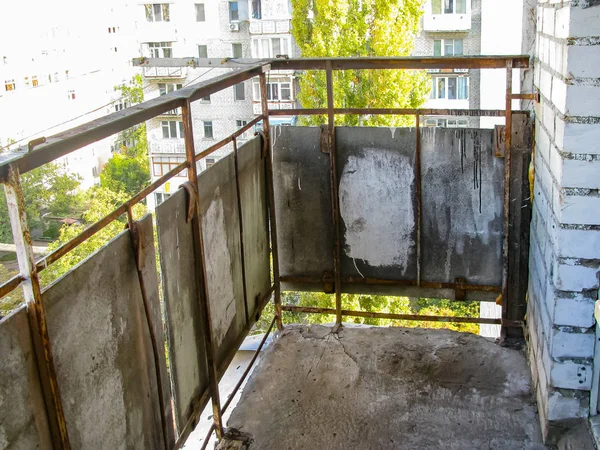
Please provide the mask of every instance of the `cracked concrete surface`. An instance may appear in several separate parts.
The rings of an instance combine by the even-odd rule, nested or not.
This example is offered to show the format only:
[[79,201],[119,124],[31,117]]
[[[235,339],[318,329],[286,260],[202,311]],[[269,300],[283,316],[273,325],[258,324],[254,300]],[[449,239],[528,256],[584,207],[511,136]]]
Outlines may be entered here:
[[328,326],[289,326],[266,351],[245,388],[240,401],[229,419],[228,426],[252,436],[250,450],[315,449],[434,449],[457,450],[484,449],[546,449],[541,441],[536,408],[531,392],[529,370],[523,352],[501,347],[486,339],[475,335],[444,330],[393,328],[343,328],[336,334]]

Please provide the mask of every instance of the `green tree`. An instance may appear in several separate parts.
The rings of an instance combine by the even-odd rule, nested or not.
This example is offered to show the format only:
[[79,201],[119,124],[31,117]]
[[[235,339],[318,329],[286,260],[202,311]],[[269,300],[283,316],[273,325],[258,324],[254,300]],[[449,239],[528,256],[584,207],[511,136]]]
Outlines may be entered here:
[[[78,191],[80,181],[78,176],[66,173],[63,167],[55,163],[50,163],[20,175],[28,224],[31,230],[44,227],[42,218],[43,214],[62,215],[71,213],[79,208],[80,202]],[[0,197],[0,242],[7,243],[12,243],[13,241],[6,199],[3,191]]]
[[[100,176],[101,186],[116,192],[126,193],[131,196],[150,184],[150,170],[148,156],[148,147],[145,124],[141,124],[123,131],[118,136],[118,151],[109,159]],[[120,91],[123,99],[127,104],[131,105],[143,102],[144,98],[141,75],[136,75],[129,83],[114,87],[116,91]]]
[[[334,57],[407,56],[411,53],[422,13],[423,0],[292,0],[292,33],[304,57]],[[342,108],[416,108],[423,104],[430,89],[429,78],[425,71],[391,70],[346,70],[333,72],[334,90],[334,106]],[[298,98],[304,108],[319,108],[325,106],[327,97],[325,73],[321,71],[308,71],[300,76],[300,90]],[[357,116],[346,115],[335,118],[338,125],[393,126],[414,125],[414,117],[400,116]],[[324,123],[324,116],[308,116],[302,119],[305,124],[312,125]]]
[[[121,204],[128,200],[129,196],[122,192],[115,192],[102,187],[94,187],[86,191],[85,205],[86,209],[82,216],[83,224],[77,225],[63,226],[60,230],[59,238],[48,246],[49,251],[54,250],[78,235],[88,227],[113,211]],[[125,215],[112,222],[42,271],[40,277],[41,285],[46,285],[64,274],[107,243],[125,228],[127,221]],[[138,204],[133,207],[133,215],[136,220],[142,217],[146,211],[145,205]]]

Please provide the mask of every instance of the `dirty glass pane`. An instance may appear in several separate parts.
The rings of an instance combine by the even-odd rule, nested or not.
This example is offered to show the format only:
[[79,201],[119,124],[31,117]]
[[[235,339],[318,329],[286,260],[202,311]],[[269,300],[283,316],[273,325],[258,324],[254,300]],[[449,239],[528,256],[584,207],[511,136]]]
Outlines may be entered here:
[[456,13],[459,14],[465,14],[466,12],[466,0],[456,0]]

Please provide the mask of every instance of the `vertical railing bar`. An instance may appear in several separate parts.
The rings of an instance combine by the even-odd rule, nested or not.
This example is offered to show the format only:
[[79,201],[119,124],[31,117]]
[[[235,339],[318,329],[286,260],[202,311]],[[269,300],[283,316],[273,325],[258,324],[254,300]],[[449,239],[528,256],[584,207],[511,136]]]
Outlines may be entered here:
[[281,331],[283,328],[281,302],[281,288],[278,249],[274,188],[273,165],[273,159],[270,132],[268,109],[267,82],[265,73],[259,75],[259,80],[261,96],[261,104],[263,119],[263,127],[264,143],[266,151],[265,164],[266,164],[267,190],[269,205],[269,227],[270,231],[273,267],[274,302],[277,328]]
[[[506,66],[506,86],[505,139],[504,164],[505,164],[504,181],[503,216],[504,221],[503,226],[504,231],[503,240],[503,268],[502,291],[502,320],[508,320],[508,305],[509,299],[508,294],[509,260],[509,243],[510,221],[510,193],[511,171],[511,152],[512,130],[512,61],[507,61]],[[501,338],[503,339],[506,335],[506,328],[503,326],[501,330]]]
[[416,117],[416,151],[415,156],[416,186],[417,208],[417,240],[416,244],[417,262],[417,286],[421,287],[422,259],[422,248],[421,244],[422,228],[422,214],[421,169],[421,141],[420,120],[420,116],[417,112]]
[[241,262],[241,267],[243,287],[244,310],[245,314],[246,323],[249,323],[249,317],[247,293],[246,265],[245,262],[245,243],[243,223],[243,214],[240,190],[239,169],[237,139],[233,137],[232,142],[233,146],[234,166],[237,201],[237,206],[239,218],[239,226]]
[[18,168],[11,166],[8,173],[8,179],[5,185],[7,204],[19,269],[24,279],[22,286],[25,299],[32,338],[36,358],[53,440],[56,448],[67,450],[71,449],[65,415],[62,402],[46,320],[46,314],[33,252],[30,232],[27,222],[25,205]]
[[[223,431],[219,393],[217,369],[215,359],[215,346],[213,340],[212,328],[206,270],[206,264],[202,228],[202,222],[200,212],[199,191],[193,134],[193,129],[190,100],[186,100],[182,106],[182,114],[184,129],[184,136],[186,151],[186,158],[190,165],[188,169],[188,179],[193,185],[198,194],[195,199],[196,203],[192,220],[196,273],[198,284],[200,309],[205,340],[206,362],[208,366],[209,389],[211,397],[213,413],[213,419],[218,439],[222,439]],[[199,361],[202,365],[205,361]]]
[[335,144],[334,104],[332,70],[331,61],[328,60],[326,66],[327,100],[328,122],[328,138],[330,162],[330,173],[332,204],[332,211],[333,229],[335,242],[333,258],[334,266],[335,297],[336,305],[336,325],[341,325],[342,321],[341,277],[340,258],[341,253],[339,215],[339,195],[338,191]]
[[160,362],[158,345],[156,339],[145,283],[142,271],[142,267],[140,242],[139,227],[133,216],[132,207],[129,203],[127,206],[127,216],[128,224],[136,266],[137,275],[141,293],[146,322],[149,332],[152,348],[159,403],[161,419],[161,425],[165,450],[169,450],[165,410],[165,406],[163,396],[163,386],[161,374]]

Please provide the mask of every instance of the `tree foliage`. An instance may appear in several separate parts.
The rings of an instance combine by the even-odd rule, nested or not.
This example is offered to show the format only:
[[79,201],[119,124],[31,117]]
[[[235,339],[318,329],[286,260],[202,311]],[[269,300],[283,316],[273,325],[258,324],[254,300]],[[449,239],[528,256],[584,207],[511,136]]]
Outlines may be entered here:
[[[293,0],[292,33],[304,57],[335,57],[408,56],[412,51],[422,12],[422,0]],[[333,72],[334,92],[334,106],[342,108],[417,108],[424,102],[429,91],[429,76],[423,71],[389,70],[347,70]],[[326,80],[324,71],[307,71],[300,77],[300,90],[298,98],[304,108],[320,108],[327,104]],[[405,126],[414,124],[414,118],[402,116],[358,116],[344,115],[335,119],[338,125]],[[324,116],[308,116],[303,122],[311,125],[324,123]]]
[[[112,156],[104,167],[100,177],[102,187],[131,196],[150,184],[150,169],[148,157],[148,147],[145,124],[141,124],[123,131],[118,136],[118,151]],[[135,75],[129,83],[114,87],[116,91],[120,91],[127,104],[136,104],[144,101],[141,75]]]
[[[70,213],[77,209],[80,204],[80,197],[77,192],[81,180],[75,175],[66,173],[63,167],[55,163],[50,163],[20,175],[28,224],[31,230],[39,228],[43,225],[42,217],[45,212],[54,215],[62,215]],[[12,243],[13,241],[6,200],[4,192],[0,196],[0,242],[7,243]]]
[[[3,317],[7,315],[13,310],[15,309],[24,302],[23,290],[19,287],[13,291],[0,299],[0,317]],[[0,263],[0,285],[7,281],[18,273],[18,271],[11,271],[4,266],[4,265]]]
[[[88,227],[113,211],[121,204],[128,200],[129,196],[122,192],[114,192],[108,189],[96,186],[87,190],[85,202],[86,212],[82,214],[83,224],[66,226],[61,227],[59,238],[48,246],[48,250],[52,251],[78,235]],[[64,274],[111,240],[125,228],[127,222],[126,217],[122,216],[109,224],[45,269],[40,275],[41,285],[46,285]],[[133,207],[134,219],[139,219],[146,213],[145,205],[138,204]]]

